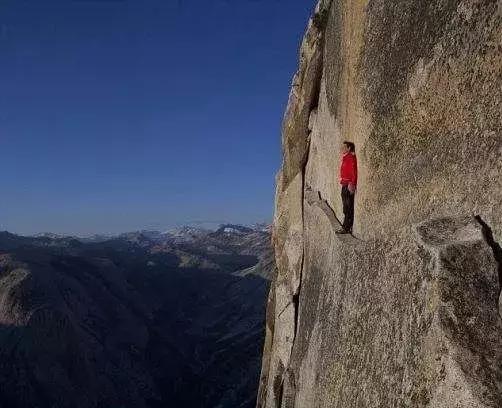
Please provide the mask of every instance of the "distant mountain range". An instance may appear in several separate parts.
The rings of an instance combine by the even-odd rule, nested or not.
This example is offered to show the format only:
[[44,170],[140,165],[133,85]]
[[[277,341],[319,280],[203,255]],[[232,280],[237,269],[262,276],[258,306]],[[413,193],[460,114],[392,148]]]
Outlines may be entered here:
[[116,236],[79,238],[45,234],[28,238],[0,231],[0,408],[81,408],[136,407],[140,408],[181,407],[253,407],[257,390],[264,329],[264,314],[269,282],[275,272],[270,242],[270,229],[264,225],[253,227],[227,224],[215,230],[187,227],[165,232],[139,231]]

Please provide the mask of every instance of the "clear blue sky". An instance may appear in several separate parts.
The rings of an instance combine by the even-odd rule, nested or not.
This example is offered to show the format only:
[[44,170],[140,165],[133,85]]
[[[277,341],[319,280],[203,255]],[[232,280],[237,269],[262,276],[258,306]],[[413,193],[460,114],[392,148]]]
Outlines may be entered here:
[[1,0],[0,8],[0,229],[26,234],[45,231],[83,234],[167,227],[200,220],[246,223],[271,219],[273,211],[274,178],[280,164],[280,127],[292,77],[298,62],[298,48],[315,1],[309,0]]

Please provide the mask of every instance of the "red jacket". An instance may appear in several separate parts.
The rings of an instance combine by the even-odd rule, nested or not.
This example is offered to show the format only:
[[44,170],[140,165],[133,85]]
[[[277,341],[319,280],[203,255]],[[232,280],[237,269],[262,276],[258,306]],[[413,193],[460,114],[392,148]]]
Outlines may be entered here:
[[350,184],[357,185],[357,160],[355,154],[349,153],[345,153],[342,157],[340,171],[340,183],[343,185]]

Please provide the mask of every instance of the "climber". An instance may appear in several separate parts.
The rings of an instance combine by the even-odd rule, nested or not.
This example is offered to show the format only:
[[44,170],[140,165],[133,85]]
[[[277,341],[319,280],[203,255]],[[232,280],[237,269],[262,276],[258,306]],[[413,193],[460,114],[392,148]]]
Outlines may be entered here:
[[344,141],[342,145],[342,154],[340,172],[340,183],[342,187],[341,192],[343,207],[344,219],[342,228],[336,231],[337,234],[351,234],[354,220],[354,201],[357,182],[357,161],[355,153],[355,146],[353,142]]

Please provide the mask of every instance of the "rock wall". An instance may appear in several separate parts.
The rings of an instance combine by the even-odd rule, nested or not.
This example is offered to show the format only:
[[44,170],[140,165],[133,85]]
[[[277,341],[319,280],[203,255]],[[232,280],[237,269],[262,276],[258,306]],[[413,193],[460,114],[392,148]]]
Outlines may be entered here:
[[[502,258],[502,139],[502,1],[478,0],[357,0],[319,0],[301,46],[299,69],[293,80],[283,128],[283,165],[277,177],[274,242],[278,274],[270,293],[265,348],[257,407],[275,408],[348,407],[450,407],[502,407],[502,322],[498,307]],[[335,235],[334,230],[342,214],[338,174],[341,141],[354,141],[359,165],[359,183],[356,198],[355,237]]]

